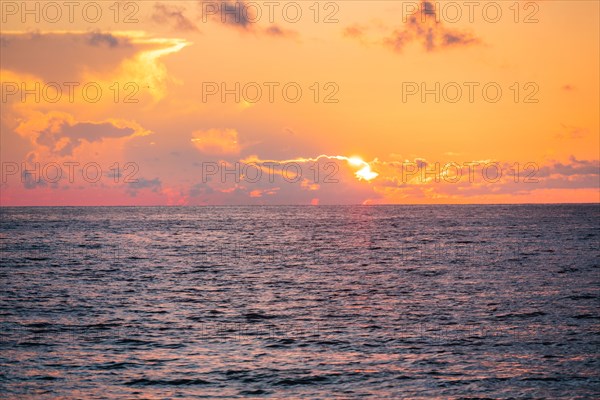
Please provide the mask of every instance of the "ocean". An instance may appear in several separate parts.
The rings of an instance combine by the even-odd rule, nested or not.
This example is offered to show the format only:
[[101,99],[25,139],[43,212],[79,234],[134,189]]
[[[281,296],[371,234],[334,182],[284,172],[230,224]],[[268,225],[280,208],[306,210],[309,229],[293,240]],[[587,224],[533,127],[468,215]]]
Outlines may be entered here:
[[377,398],[600,398],[600,205],[298,206],[192,207],[0,207],[1,266],[0,271],[0,397],[17,399],[40,398],[96,399],[111,398]]

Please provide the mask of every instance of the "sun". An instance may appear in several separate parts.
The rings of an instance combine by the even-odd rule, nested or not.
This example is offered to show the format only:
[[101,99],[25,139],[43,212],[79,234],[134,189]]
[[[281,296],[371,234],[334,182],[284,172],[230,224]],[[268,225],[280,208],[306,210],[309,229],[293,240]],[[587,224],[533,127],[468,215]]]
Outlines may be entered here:
[[373,171],[368,163],[364,161],[359,157],[355,156],[347,158],[348,163],[353,166],[362,167],[361,169],[355,172],[355,176],[360,180],[364,180],[369,181],[377,177],[379,174]]
[[347,160],[351,165],[356,166],[361,166],[365,164],[365,162],[359,157],[353,156],[355,157],[351,157]]
[[363,180],[369,181],[377,177],[379,173],[372,171],[370,166],[368,165],[367,165],[361,169],[355,173],[355,174],[359,180],[365,179]]

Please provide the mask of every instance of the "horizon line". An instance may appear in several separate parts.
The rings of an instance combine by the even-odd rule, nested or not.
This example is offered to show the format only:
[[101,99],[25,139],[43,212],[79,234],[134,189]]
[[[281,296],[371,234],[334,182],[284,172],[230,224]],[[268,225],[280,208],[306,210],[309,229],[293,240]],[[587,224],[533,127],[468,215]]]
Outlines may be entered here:
[[537,203],[533,202],[529,203],[424,203],[395,203],[373,204],[362,204],[358,203],[352,204],[319,204],[315,205],[309,204],[238,204],[240,205],[230,204],[186,205],[0,205],[0,209],[5,208],[39,208],[78,207],[82,208],[87,207],[118,207],[122,208],[129,207],[142,207],[146,208],[167,207],[178,208],[193,207],[355,207],[357,206],[370,207],[409,206],[505,206],[512,205],[516,206],[529,205],[600,205],[600,201],[596,202],[566,202],[544,203]]

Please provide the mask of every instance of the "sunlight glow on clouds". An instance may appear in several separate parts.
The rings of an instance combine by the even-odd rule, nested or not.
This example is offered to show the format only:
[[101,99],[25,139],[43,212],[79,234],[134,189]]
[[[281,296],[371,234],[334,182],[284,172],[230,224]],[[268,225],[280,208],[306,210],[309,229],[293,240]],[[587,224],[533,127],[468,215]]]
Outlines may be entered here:
[[192,141],[194,145],[200,152],[204,153],[220,155],[231,154],[239,154],[241,148],[238,141],[238,134],[236,130],[232,129],[219,130],[217,129],[211,129],[206,131],[195,131],[192,135]]
[[[233,14],[223,19],[218,8],[203,11],[201,2],[139,2],[138,23],[50,24],[23,26],[17,17],[0,32],[1,136],[0,151],[3,163],[11,163],[1,184],[1,204],[331,204],[558,202],[598,201],[600,182],[599,144],[599,5],[595,2],[577,2],[577,7],[561,2],[540,2],[536,23],[522,23],[529,10],[503,3],[503,18],[493,24],[483,18],[479,7],[469,22],[466,9],[458,23],[444,19],[444,2],[412,1],[408,14],[404,2],[338,2],[339,10],[300,3],[304,17],[295,24],[285,20],[279,8],[270,22],[266,10],[260,19],[250,2],[224,2],[226,7],[247,7],[250,14],[236,21]],[[44,176],[44,165],[66,162],[95,163],[103,168],[99,182],[22,178],[24,167]],[[229,90],[257,85],[265,89],[262,100],[251,103],[237,93],[214,96],[211,103],[204,100],[206,83]],[[451,102],[434,88],[451,83],[477,82],[477,99]],[[485,102],[480,89],[489,81],[503,89],[499,102]],[[300,101],[287,101],[281,89],[289,82],[304,90]],[[524,103],[530,82],[538,89],[535,103]],[[422,92],[405,103],[405,82]],[[277,85],[273,102],[268,99],[266,81]],[[333,86],[336,90],[334,103],[324,102]],[[136,177],[128,183],[119,177]],[[101,96],[91,98],[99,88]]]

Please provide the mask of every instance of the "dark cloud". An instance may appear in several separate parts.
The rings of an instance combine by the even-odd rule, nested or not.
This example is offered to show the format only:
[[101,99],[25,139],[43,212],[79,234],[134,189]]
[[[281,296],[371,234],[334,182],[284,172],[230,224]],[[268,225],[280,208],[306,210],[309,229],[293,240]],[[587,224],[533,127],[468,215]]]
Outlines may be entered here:
[[[296,31],[285,29],[275,24],[273,24],[265,28],[260,23],[263,16],[257,14],[256,4],[242,0],[227,0],[223,1],[209,2],[200,1],[198,4],[202,10],[202,21],[211,20],[245,33],[257,34],[275,37],[294,37],[298,35]],[[186,8],[170,4],[160,3],[155,3],[153,11],[152,18],[156,23],[163,24],[170,24],[176,31],[187,32],[199,32],[198,24],[196,16],[190,17]]]
[[[75,123],[73,126],[66,122],[62,122],[56,126],[52,125],[43,130],[38,132],[37,143],[46,147],[63,156],[72,154],[73,149],[79,146],[83,140],[90,142],[100,141],[105,138],[116,138],[129,136],[135,132],[134,129],[128,127],[122,128],[117,127],[110,123]],[[68,139],[67,143],[64,142],[64,138]],[[58,148],[59,145],[63,147]]]
[[600,160],[578,160],[572,156],[569,158],[570,163],[566,164],[559,162],[540,168],[538,176],[542,177],[557,176],[567,177],[580,176],[600,176]]
[[212,195],[215,191],[212,188],[208,183],[199,182],[199,183],[192,185],[190,189],[189,193],[191,197],[196,197],[200,198],[204,196],[208,196]]
[[35,175],[34,173],[28,171],[27,169],[22,172],[22,182],[24,187],[29,190],[46,187],[47,185],[46,181],[40,177]]
[[185,32],[195,32],[199,31],[198,27],[191,20],[186,17],[184,8],[179,6],[156,3],[153,10],[152,19],[159,24],[170,24],[175,30]]
[[256,14],[256,7],[251,4],[253,3],[240,0],[227,0],[213,3],[216,8],[215,12],[210,14],[213,20],[247,33],[268,35],[267,36],[287,38],[297,36],[297,32],[292,30],[284,29],[275,24],[269,26],[265,28],[260,25],[261,16]]
[[138,190],[141,189],[151,189],[155,190],[161,188],[162,184],[161,180],[158,178],[151,179],[151,180],[143,178],[138,178],[136,182],[127,183],[127,184],[129,188]]
[[286,30],[276,25],[272,25],[267,28],[265,28],[263,32],[268,35],[270,36],[281,37],[288,37],[295,36],[297,33],[294,31],[290,30]]
[[158,178],[151,179],[141,178],[137,178],[136,182],[131,182],[126,184],[127,186],[127,191],[130,196],[133,197],[137,196],[138,192],[142,190],[150,190],[153,192],[157,193],[161,190],[162,186],[162,181]]
[[94,32],[87,35],[87,41],[91,46],[98,46],[105,45],[109,47],[114,48],[120,45],[126,45],[129,43],[123,39],[119,39],[119,38],[109,33]]
[[[404,24],[400,27],[394,30],[383,39],[383,44],[396,52],[402,52],[409,43],[416,42],[420,43],[426,51],[431,52],[442,50],[447,48],[467,46],[480,43],[480,39],[469,32],[448,28],[443,21],[439,22],[434,3],[427,1],[422,1],[417,13],[409,16]],[[345,29],[344,36],[362,40],[366,29],[357,25],[353,25]]]
[[410,16],[402,28],[397,30],[390,36],[384,39],[384,43],[393,48],[393,50],[399,52],[403,50],[406,44],[413,41],[421,42],[424,48],[429,52],[444,49],[450,47],[467,46],[473,44],[479,43],[479,39],[474,36],[470,33],[448,28],[441,22],[436,22],[436,13],[434,5],[426,1],[421,4],[420,10],[417,15]]
[[434,4],[428,1],[423,1],[421,6],[421,10],[423,14],[431,16],[435,16],[436,14],[436,12]]
[[250,21],[256,21],[256,14],[253,8],[251,8],[243,1],[233,1],[230,0],[226,1],[222,1],[218,3],[218,13],[214,15],[223,23],[227,24],[247,30],[251,30],[253,22]]
[[[49,187],[56,190],[59,186],[59,180],[55,176],[49,177],[50,181],[47,181],[41,173],[41,167],[39,162],[37,162],[34,154],[30,153],[26,158],[26,162],[22,164],[21,178],[21,182],[24,188],[30,190]],[[46,174],[52,175],[52,172],[46,172]]]
[[443,35],[442,39],[443,47],[447,47],[457,45],[464,45],[475,44],[479,42],[479,40],[470,34],[462,32],[448,32]]

